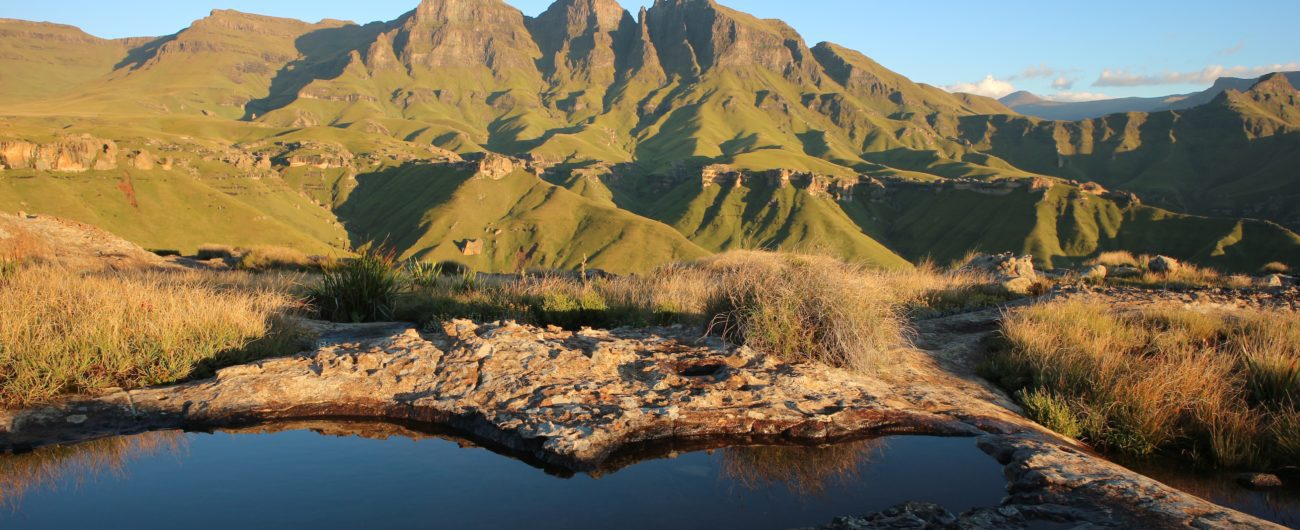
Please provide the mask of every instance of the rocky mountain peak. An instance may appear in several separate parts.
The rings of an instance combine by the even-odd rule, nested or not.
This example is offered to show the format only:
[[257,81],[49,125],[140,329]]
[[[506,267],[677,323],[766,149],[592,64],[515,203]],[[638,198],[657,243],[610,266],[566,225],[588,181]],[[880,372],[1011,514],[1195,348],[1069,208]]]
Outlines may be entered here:
[[697,75],[717,67],[745,69],[757,66],[766,68],[792,79],[816,77],[817,72],[809,50],[797,32],[780,21],[758,19],[751,15],[727,8],[712,0],[657,0],[647,12],[651,35],[667,70],[671,72],[686,75]]
[[400,32],[393,38],[396,54],[409,68],[464,67],[486,66],[499,74],[511,70],[527,71],[533,69],[533,61],[541,54],[525,26],[525,17],[519,10],[500,0],[423,0],[412,14],[408,16]]
[[537,17],[537,22],[564,26],[574,36],[589,30],[610,32],[618,30],[630,15],[616,0],[557,0],[547,10]]
[[1263,76],[1246,92],[1251,93],[1284,93],[1295,92],[1296,90],[1286,74],[1279,72],[1275,72],[1270,74]]

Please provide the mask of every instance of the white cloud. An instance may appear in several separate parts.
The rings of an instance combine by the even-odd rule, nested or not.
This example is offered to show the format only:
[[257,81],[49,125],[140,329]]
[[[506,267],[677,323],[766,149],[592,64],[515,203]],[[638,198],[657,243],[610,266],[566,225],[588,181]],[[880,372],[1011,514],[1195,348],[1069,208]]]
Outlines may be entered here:
[[1058,70],[1043,63],[1036,66],[1031,66],[1025,69],[1022,73],[1017,76],[1012,76],[1012,79],[1020,78],[1025,79],[1029,79],[1046,78],[1051,77],[1057,74]]
[[1060,76],[1052,81],[1051,86],[1054,89],[1062,91],[1068,91],[1072,89],[1077,80],[1064,76]]
[[1300,63],[1292,62],[1284,64],[1275,64],[1249,67],[1245,66],[1226,67],[1219,65],[1213,65],[1199,71],[1185,72],[1164,72],[1157,74],[1140,74],[1124,69],[1104,70],[1092,86],[1127,87],[1178,84],[1197,84],[1206,85],[1211,84],[1220,77],[1235,77],[1252,78],[1279,71],[1293,71],[1300,70]]
[[1113,99],[1109,95],[1101,93],[1061,91],[1053,95],[1043,96],[1047,99],[1060,102],[1077,102],[1094,101],[1108,99]]
[[1000,80],[989,74],[982,80],[972,83],[961,83],[944,87],[944,89],[950,92],[961,92],[996,98],[1000,98],[1010,94],[1016,91],[1015,87],[1011,82],[1004,80]]

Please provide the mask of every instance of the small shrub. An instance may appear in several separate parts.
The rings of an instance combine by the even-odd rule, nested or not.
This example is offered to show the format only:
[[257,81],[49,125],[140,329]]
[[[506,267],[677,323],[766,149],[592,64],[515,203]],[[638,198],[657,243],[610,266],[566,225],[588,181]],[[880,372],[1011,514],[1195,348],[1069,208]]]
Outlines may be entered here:
[[252,271],[285,270],[304,271],[319,267],[320,261],[312,258],[300,251],[291,248],[262,246],[263,247],[255,247],[244,252],[236,265],[237,269]]
[[1280,350],[1265,350],[1245,353],[1242,358],[1249,396],[1258,403],[1271,406],[1295,405],[1300,404],[1300,362],[1295,355]]
[[1142,268],[1143,266],[1133,254],[1127,251],[1109,251],[1100,253],[1097,257],[1087,261],[1085,264],[1090,266],[1097,265],[1101,265],[1108,268],[1121,267],[1129,267]]
[[401,276],[395,269],[395,257],[392,252],[380,250],[373,246],[360,250],[357,257],[330,266],[324,270],[319,282],[310,292],[310,299],[322,318],[337,322],[369,322],[393,320],[397,298],[402,289]]
[[1279,464],[1289,466],[1300,465],[1300,409],[1289,406],[1274,414],[1272,423],[1269,427],[1269,445],[1274,448],[1278,455]]
[[236,259],[240,257],[240,252],[232,246],[215,244],[205,244],[198,247],[195,257],[196,259],[204,261],[216,259]]
[[19,265],[18,261],[10,259],[0,258],[0,283],[6,282],[16,276],[19,269]]
[[1261,268],[1261,272],[1265,274],[1286,274],[1290,271],[1290,267],[1283,263],[1274,261],[1266,264]]
[[1071,438],[1079,438],[1083,433],[1083,429],[1075,412],[1065,400],[1049,391],[1042,389],[1038,389],[1021,393],[1021,401],[1024,407],[1026,415],[1031,419],[1061,434]]
[[808,361],[861,370],[873,368],[885,361],[889,351],[905,342],[905,326],[894,297],[882,283],[870,281],[861,269],[826,257],[741,252],[704,260],[705,266],[723,271],[726,276],[712,329],[731,340],[789,361]]
[[434,263],[413,259],[406,262],[403,270],[413,287],[422,288],[429,288],[435,286],[437,282],[442,275],[442,266]]

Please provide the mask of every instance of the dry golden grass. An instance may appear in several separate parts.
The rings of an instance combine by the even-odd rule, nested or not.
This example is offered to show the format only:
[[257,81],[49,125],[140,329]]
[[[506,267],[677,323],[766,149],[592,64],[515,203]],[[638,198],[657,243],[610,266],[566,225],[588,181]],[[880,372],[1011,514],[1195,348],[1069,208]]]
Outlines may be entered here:
[[1020,391],[1030,416],[1065,434],[1079,435],[1101,447],[1136,455],[1164,452],[1191,455],[1227,467],[1297,464],[1296,454],[1282,449],[1300,444],[1300,432],[1284,426],[1295,421],[1295,407],[1300,397],[1300,314],[1278,311],[1200,311],[1173,305],[1130,310],[1116,310],[1099,301],[1073,301],[1041,304],[1009,313],[1002,328],[1009,347],[986,366],[986,375],[1001,380],[1006,387]]
[[195,258],[201,260],[224,259],[236,259],[242,256],[242,251],[232,246],[217,244],[204,244],[198,247]]
[[281,270],[303,271],[321,268],[323,264],[320,259],[312,257],[298,250],[286,247],[260,246],[247,249],[242,249],[236,267],[241,270],[256,271]]
[[161,272],[74,273],[55,267],[20,268],[0,283],[0,406],[22,406],[47,401],[65,393],[90,392],[111,387],[138,387],[170,383],[209,372],[214,367],[295,351],[302,336],[288,316],[299,309],[299,301],[289,294],[287,282],[274,277],[255,277],[241,273]]
[[1268,274],[1286,274],[1290,271],[1290,267],[1283,263],[1274,261],[1266,264],[1261,268],[1261,272]]
[[[1129,254],[1121,252],[1120,253],[1102,253],[1104,257],[1120,264],[1132,257],[1134,264],[1123,263],[1127,266],[1135,266],[1141,270],[1141,275],[1129,278],[1110,277],[1106,280],[1112,284],[1146,287],[1194,289],[1201,288],[1225,288],[1242,289],[1252,287],[1255,281],[1248,276],[1238,274],[1226,275],[1214,269],[1183,262],[1172,272],[1155,272],[1150,270],[1150,263],[1155,257],[1144,255],[1134,258]],[[1089,262],[1091,264],[1103,259],[1100,257]],[[1108,256],[1114,254],[1118,256]]]
[[980,307],[1005,300],[1003,296],[986,294],[987,278],[968,272],[940,272],[930,265],[909,271],[881,271],[855,266],[828,257],[755,251],[734,251],[694,262],[664,267],[645,275],[582,280],[577,274],[535,273],[516,278],[480,277],[472,274],[411,281],[413,292],[400,300],[397,318],[425,322],[455,318],[490,320],[509,319],[543,325],[607,327],[682,324],[704,327],[716,334],[791,361],[813,361],[854,369],[866,369],[888,362],[890,352],[906,344],[907,317]]
[[1085,265],[1101,265],[1110,268],[1126,266],[1131,267],[1141,267],[1139,260],[1131,253],[1127,251],[1109,251],[1100,253],[1097,257],[1087,261]]

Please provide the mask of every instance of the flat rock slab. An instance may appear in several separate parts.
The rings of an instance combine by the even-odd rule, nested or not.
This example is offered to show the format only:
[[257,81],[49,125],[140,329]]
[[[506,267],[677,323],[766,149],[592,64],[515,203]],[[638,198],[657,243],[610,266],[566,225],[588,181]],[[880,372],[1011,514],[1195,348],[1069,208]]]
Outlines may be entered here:
[[115,392],[37,409],[0,412],[0,446],[10,451],[143,431],[174,428],[205,429],[314,418],[365,418],[451,427],[541,463],[577,471],[599,471],[615,452],[639,444],[673,440],[720,439],[744,442],[819,443],[898,433],[980,437],[980,446],[1007,466],[1011,494],[998,513],[1021,514],[1023,518],[1084,522],[1121,527],[1270,527],[1274,525],[1184,494],[1101,459],[1021,417],[1006,396],[961,371],[947,355],[901,349],[879,373],[867,375],[811,364],[788,364],[746,348],[701,339],[681,328],[572,332],[507,323],[481,324],[461,320],[448,323],[443,333],[424,334],[403,325],[332,326],[322,330],[320,347],[305,354],[223,369],[213,379],[171,387]]

